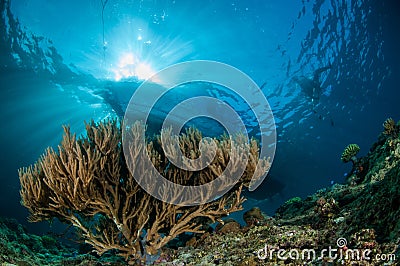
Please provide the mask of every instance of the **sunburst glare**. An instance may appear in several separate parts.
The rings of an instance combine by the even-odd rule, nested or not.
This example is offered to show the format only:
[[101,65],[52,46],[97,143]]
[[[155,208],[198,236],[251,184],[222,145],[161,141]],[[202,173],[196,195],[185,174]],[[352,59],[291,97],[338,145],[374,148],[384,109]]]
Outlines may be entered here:
[[103,52],[103,56],[99,56],[101,68],[97,77],[111,79],[117,81],[128,79],[146,80],[158,71],[168,66],[185,60],[194,58],[192,46],[190,42],[184,42],[180,36],[172,38],[161,34],[158,30],[150,28],[151,24],[146,23],[139,19],[126,19],[121,22],[108,33],[106,38],[107,44]]

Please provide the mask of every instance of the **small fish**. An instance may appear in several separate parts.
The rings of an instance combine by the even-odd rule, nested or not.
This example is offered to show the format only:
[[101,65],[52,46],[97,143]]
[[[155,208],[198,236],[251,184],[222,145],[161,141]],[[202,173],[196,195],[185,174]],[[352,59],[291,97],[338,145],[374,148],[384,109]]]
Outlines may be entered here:
[[265,82],[260,86],[260,90],[261,90],[266,86],[267,82]]
[[286,76],[289,77],[290,69],[291,65],[291,61],[290,58],[289,58],[286,71]]

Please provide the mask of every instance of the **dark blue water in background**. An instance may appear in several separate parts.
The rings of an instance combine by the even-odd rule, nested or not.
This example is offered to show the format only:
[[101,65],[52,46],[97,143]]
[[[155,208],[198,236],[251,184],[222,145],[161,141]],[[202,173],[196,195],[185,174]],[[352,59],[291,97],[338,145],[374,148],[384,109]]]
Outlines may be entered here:
[[[249,194],[245,208],[256,205],[271,215],[278,206],[293,196],[305,197],[316,190],[344,180],[344,174],[351,168],[340,161],[341,152],[348,143],[357,143],[361,148],[360,155],[365,155],[382,130],[382,122],[388,117],[400,120],[398,84],[400,80],[399,30],[400,10],[396,1],[342,1],[338,0],[304,1],[283,0],[279,1],[178,1],[122,1],[108,0],[102,17],[102,1],[88,0],[82,1],[4,0],[0,3],[1,11],[0,106],[1,126],[0,137],[2,152],[0,156],[1,200],[0,215],[16,218],[25,224],[27,212],[20,204],[18,168],[33,164],[49,145],[55,147],[61,139],[63,124],[70,124],[73,132],[82,133],[84,128],[83,121],[92,119],[99,120],[120,115],[141,79],[172,64],[193,59],[204,59],[220,61],[238,68],[250,76],[262,89],[270,104],[276,120],[278,141],[275,159],[269,177],[257,191]],[[330,64],[332,68],[322,74],[321,80],[324,91],[318,103],[312,103],[310,99],[292,79],[299,76],[311,76],[315,70]],[[237,102],[237,109],[244,108]],[[29,225],[34,231],[39,228]]]

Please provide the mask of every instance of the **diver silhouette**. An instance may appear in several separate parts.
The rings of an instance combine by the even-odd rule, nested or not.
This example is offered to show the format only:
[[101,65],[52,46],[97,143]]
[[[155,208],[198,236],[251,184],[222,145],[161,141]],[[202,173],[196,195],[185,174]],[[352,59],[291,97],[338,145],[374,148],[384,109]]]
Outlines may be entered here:
[[[318,114],[316,110],[316,106],[318,103],[323,90],[320,78],[322,73],[332,68],[331,63],[329,65],[324,67],[319,68],[314,71],[312,78],[304,77],[306,76],[301,76],[292,78],[292,82],[293,81],[298,84],[305,95],[311,99],[312,111],[316,114]],[[329,118],[330,124],[333,127],[335,123],[332,117],[327,117],[328,114],[322,115],[324,114],[319,114],[317,119],[324,120]]]
[[314,104],[319,101],[320,96],[322,92],[320,77],[322,73],[332,68],[330,62],[329,65],[324,67],[319,68],[314,71],[312,79],[304,76],[294,77],[293,80],[295,82],[299,85],[302,90],[307,96],[311,98],[311,102]]

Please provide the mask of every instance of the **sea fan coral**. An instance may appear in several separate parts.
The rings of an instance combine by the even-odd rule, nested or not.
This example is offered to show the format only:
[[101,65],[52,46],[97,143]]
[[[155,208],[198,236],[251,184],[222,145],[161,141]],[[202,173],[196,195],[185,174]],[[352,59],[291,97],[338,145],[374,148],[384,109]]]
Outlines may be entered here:
[[[217,145],[217,155],[208,167],[194,173],[174,167],[160,150],[159,137],[139,147],[129,149],[134,158],[139,158],[134,162],[137,169],[147,170],[139,154],[149,154],[156,168],[172,182],[190,186],[215,180],[230,160],[237,163],[243,162],[244,155],[250,157],[245,171],[238,182],[231,190],[214,201],[194,206],[183,206],[170,204],[156,199],[141,188],[134,177],[141,171],[128,172],[121,146],[121,128],[116,120],[105,122],[86,124],[87,136],[79,138],[70,133],[69,127],[65,127],[63,140],[57,152],[49,148],[34,166],[20,169],[20,175],[22,204],[29,209],[31,215],[30,220],[34,222],[57,218],[62,221],[73,225],[86,243],[92,246],[99,255],[110,250],[116,250],[118,254],[128,260],[134,260],[148,254],[156,254],[160,248],[179,235],[187,232],[202,233],[204,223],[213,222],[230,213],[241,210],[244,199],[241,195],[243,185],[248,184],[255,170],[256,160],[258,160],[258,146],[255,139],[238,146],[236,141],[229,142],[229,138],[214,139]],[[197,154],[201,133],[197,130],[189,130],[178,138],[183,147],[193,147],[185,152]],[[137,121],[131,129],[133,135],[140,135],[145,126]],[[267,170],[271,164],[266,160],[261,160],[265,162],[263,171]],[[166,191],[166,187],[156,187],[157,189]],[[245,149],[250,154],[244,154]],[[141,178],[147,178],[144,173]]]
[[357,161],[357,160],[356,156],[360,149],[360,147],[356,144],[349,144],[344,150],[341,156],[341,160],[345,163],[352,161],[354,165]]

